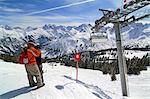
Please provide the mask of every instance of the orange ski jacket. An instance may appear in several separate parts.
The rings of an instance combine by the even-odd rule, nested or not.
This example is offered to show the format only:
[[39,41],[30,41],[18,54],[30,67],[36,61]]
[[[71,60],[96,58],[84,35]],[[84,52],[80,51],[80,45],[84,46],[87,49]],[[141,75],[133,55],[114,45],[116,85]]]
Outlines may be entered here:
[[33,47],[32,47],[28,49],[26,53],[22,52],[20,55],[19,63],[24,64],[23,59],[26,58],[28,59],[28,63],[26,64],[37,64],[36,59],[36,57],[40,56],[40,52]]

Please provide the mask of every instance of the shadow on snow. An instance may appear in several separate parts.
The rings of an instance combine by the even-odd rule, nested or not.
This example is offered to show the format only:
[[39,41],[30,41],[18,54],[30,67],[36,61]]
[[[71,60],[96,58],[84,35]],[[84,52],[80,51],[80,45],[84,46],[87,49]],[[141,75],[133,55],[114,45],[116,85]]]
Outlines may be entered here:
[[56,85],[55,87],[59,90],[65,89],[64,88],[65,86],[74,82],[69,82],[71,83],[67,83],[63,85]]
[[27,86],[25,87],[24,87],[10,91],[0,95],[0,99],[10,99],[15,97],[29,92],[33,90],[28,86]]

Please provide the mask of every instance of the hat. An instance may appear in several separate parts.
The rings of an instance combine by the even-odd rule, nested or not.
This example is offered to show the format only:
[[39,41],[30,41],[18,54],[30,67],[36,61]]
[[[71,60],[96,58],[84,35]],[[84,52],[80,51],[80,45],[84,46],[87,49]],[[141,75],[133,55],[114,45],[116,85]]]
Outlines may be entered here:
[[29,44],[35,45],[35,42],[33,40],[29,40],[28,43]]
[[25,52],[28,48],[28,45],[26,43],[23,47],[23,49]]
[[35,46],[35,48],[40,48],[40,44],[38,42]]
[[36,43],[35,46],[40,46],[40,44],[38,43]]
[[27,48],[29,46],[26,44],[22,47]]

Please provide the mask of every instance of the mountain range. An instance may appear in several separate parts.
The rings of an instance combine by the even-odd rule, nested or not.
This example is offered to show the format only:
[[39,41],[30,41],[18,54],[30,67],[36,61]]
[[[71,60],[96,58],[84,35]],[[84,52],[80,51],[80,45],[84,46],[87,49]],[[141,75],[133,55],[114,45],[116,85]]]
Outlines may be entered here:
[[[90,36],[92,32],[91,30],[92,26],[89,24],[83,24],[79,26],[64,26],[60,25],[58,26],[50,24],[46,24],[46,25],[39,27],[32,27],[30,26],[26,28],[17,27],[13,27],[6,25],[1,25],[0,28],[0,54],[18,55],[22,50],[23,46],[30,40],[34,40],[35,42],[40,44],[42,51],[44,57],[57,57],[55,56],[71,53],[75,51],[76,50],[81,51],[98,50],[103,49],[112,48],[116,47],[115,37],[115,33],[113,29],[113,25],[112,24],[106,25],[103,29],[105,32],[107,36],[107,40],[106,42],[96,43],[93,44],[90,40]],[[150,47],[150,23],[133,23],[121,29],[121,31],[123,42],[123,46],[128,47]]]

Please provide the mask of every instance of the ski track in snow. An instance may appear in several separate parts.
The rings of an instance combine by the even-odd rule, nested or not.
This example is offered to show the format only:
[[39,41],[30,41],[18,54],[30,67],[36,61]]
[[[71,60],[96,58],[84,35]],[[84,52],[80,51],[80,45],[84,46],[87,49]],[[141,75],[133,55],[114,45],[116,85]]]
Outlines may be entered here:
[[[111,97],[104,93],[104,91],[101,91],[103,90],[98,87],[99,86],[90,85],[78,80],[77,83],[82,85],[88,89],[90,92],[91,90],[91,94],[92,93],[101,99],[113,99]],[[76,79],[74,79],[68,76],[64,75],[64,77],[71,80],[76,81]]]

